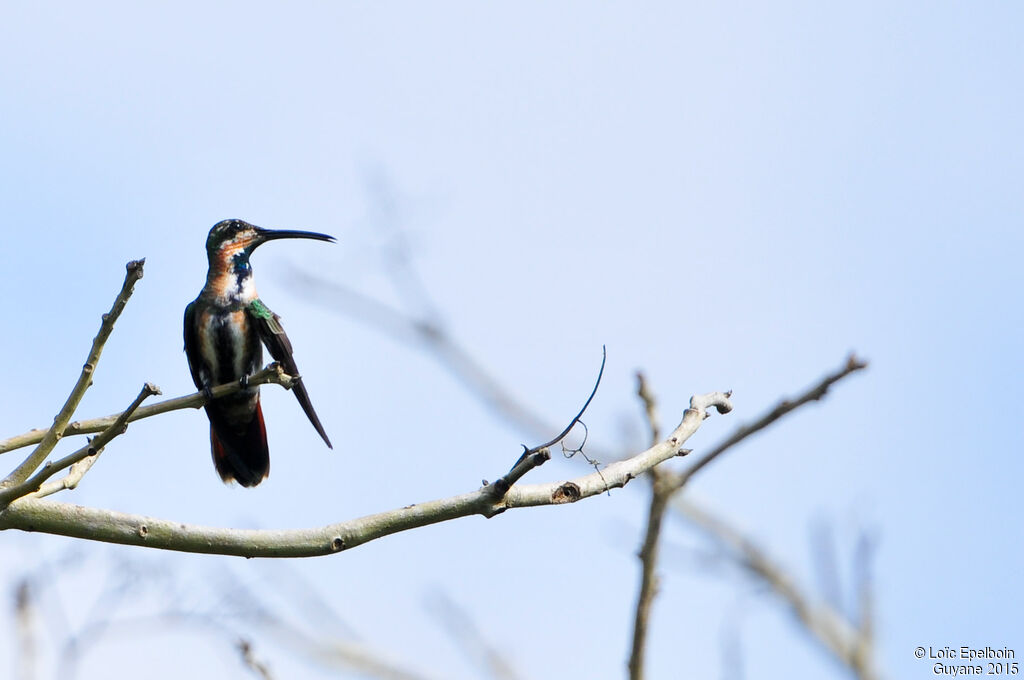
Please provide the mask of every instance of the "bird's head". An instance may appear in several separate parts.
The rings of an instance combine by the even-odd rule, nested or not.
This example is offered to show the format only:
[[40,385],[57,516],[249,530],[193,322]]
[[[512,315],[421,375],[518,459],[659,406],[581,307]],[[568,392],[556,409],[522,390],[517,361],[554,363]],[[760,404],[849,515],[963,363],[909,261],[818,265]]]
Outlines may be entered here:
[[336,240],[331,236],[321,233],[293,230],[272,230],[259,227],[239,219],[229,219],[217,223],[210,230],[206,244],[210,266],[226,267],[232,265],[246,267],[250,256],[255,248],[268,241],[277,239],[300,238],[332,242]]

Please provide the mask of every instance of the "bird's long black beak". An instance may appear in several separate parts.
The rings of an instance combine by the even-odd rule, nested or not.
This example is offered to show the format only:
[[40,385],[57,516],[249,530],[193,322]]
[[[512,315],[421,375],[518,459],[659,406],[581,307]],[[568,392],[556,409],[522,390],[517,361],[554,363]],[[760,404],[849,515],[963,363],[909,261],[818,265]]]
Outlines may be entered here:
[[254,247],[271,240],[282,239],[307,239],[331,242],[336,242],[335,238],[329,235],[320,233],[296,230],[276,230],[257,228],[257,236]]

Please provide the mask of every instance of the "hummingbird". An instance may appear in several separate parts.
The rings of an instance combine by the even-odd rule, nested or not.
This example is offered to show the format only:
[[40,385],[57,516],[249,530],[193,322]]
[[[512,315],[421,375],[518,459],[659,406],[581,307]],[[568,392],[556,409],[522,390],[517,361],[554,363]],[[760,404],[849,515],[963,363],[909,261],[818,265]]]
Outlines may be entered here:
[[[184,347],[194,384],[208,396],[205,409],[210,422],[211,449],[215,467],[225,484],[233,480],[245,487],[256,486],[269,475],[269,454],[258,386],[248,386],[248,377],[262,367],[262,342],[287,373],[296,379],[292,391],[313,426],[329,448],[334,449],[313,407],[293,357],[293,348],[280,323],[280,318],[257,297],[250,260],[253,251],[262,244],[277,239],[307,239],[336,242],[330,235],[305,231],[264,229],[239,219],[229,219],[214,224],[206,241],[208,272],[205,284],[198,297],[186,307],[184,318]],[[239,380],[243,389],[229,396],[212,399],[211,387]]]

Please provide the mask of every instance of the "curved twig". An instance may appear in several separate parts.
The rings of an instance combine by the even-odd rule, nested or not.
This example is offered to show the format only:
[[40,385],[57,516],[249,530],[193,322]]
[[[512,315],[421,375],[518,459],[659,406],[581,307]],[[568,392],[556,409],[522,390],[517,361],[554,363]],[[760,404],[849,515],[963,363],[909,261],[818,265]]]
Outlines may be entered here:
[[[596,394],[602,378],[606,362],[606,346],[602,345],[602,360],[598,376],[592,391],[583,406],[563,431],[553,439],[544,444],[530,448],[522,444],[524,451],[506,474],[489,486],[496,498],[503,496],[513,484],[523,477],[526,473],[550,459],[549,447],[563,440],[580,420]],[[587,457],[588,463],[592,464],[599,475],[596,462]],[[582,446],[575,452],[582,452]]]
[[600,366],[599,373],[592,391],[584,404],[580,410],[563,431],[551,440],[538,446],[529,449],[524,445],[524,452],[523,457],[550,447],[564,439],[570,432],[588,408],[598,389],[602,378],[606,362],[606,346],[602,345],[602,361]]

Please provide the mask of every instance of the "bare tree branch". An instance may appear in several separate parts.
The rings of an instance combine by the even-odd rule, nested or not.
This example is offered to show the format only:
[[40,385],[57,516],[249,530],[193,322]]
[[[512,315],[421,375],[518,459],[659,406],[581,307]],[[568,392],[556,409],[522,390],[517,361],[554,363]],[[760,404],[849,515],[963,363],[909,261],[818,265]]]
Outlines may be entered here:
[[713,405],[722,414],[733,408],[726,393],[716,392],[694,396],[679,425],[666,440],[628,459],[610,464],[603,470],[565,482],[513,486],[499,499],[488,486],[459,496],[427,502],[318,528],[289,530],[243,530],[185,525],[177,522],[26,497],[12,503],[0,513],[0,528],[42,532],[108,542],[190,552],[260,557],[299,557],[333,554],[394,533],[474,514],[491,517],[513,508],[569,503],[603,493],[608,489],[621,487],[644,472],[680,453],[683,443],[697,430]]
[[0,483],[0,487],[7,487],[22,483],[41,465],[63,435],[65,429],[89,386],[92,384],[92,377],[104,346],[112,331],[115,324],[132,293],[135,283],[142,278],[145,259],[129,262],[126,266],[126,276],[121,290],[118,294],[109,312],[103,315],[100,329],[94,339],[88,356],[77,381],[64,405],[55,417],[53,424],[45,433],[38,447]]
[[[672,496],[680,490],[694,474],[738,442],[767,426],[804,404],[821,398],[832,384],[866,365],[851,355],[841,370],[827,376],[809,390],[794,400],[785,400],[752,424],[740,427],[734,434],[702,456],[692,466],[682,473],[674,474],[658,469],[651,469],[652,488],[644,539],[639,555],[641,563],[641,580],[635,613],[629,668],[631,680],[643,680],[646,634],[652,603],[657,591],[657,578],[656,571],[660,534],[665,511]],[[657,436],[658,428],[656,401],[642,373],[638,373],[638,395],[642,401],[652,436]]]

